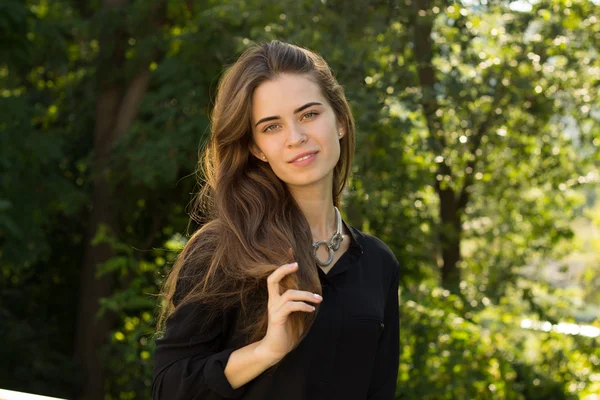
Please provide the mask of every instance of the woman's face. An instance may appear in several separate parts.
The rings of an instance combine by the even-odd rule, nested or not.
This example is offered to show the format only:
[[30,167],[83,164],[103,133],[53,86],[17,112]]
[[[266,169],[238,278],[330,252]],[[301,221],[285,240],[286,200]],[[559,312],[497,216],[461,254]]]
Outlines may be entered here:
[[300,187],[321,183],[332,184],[333,170],[340,157],[340,146],[339,141],[345,134],[344,129],[337,119],[333,110],[321,92],[319,86],[306,76],[297,74],[283,74],[272,80],[263,83],[255,89],[252,99],[252,131],[254,143],[251,147],[252,154],[264,162],[268,162],[276,175],[289,186]]

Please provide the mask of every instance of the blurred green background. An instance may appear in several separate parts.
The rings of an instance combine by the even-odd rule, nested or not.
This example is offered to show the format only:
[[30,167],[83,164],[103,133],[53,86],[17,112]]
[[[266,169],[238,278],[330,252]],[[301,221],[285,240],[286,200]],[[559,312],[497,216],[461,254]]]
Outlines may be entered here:
[[0,10],[0,388],[85,400],[150,398],[157,292],[161,281],[185,239],[188,206],[198,188],[194,174],[200,145],[207,139],[213,95],[221,72],[251,43],[280,38],[312,49],[323,55],[343,85],[357,121],[357,151],[353,178],[344,199],[343,214],[352,225],[381,237],[401,261],[401,349],[397,399],[600,399],[600,171],[600,2],[596,0],[481,1],[377,0],[91,0],[2,0]]

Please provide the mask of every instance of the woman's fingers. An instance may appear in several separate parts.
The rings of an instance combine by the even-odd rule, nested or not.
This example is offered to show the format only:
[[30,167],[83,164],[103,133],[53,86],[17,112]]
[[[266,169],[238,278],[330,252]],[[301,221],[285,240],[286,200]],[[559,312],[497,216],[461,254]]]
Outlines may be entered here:
[[279,311],[282,313],[281,317],[285,317],[291,313],[296,311],[313,312],[315,309],[315,307],[306,303],[299,301],[288,301],[283,305]]
[[267,283],[269,295],[269,307],[270,313],[277,313],[279,318],[286,318],[291,312],[298,311],[311,312],[315,310],[315,307],[305,302],[320,303],[323,299],[320,295],[306,291],[292,289],[288,289],[285,293],[281,294],[279,283],[285,276],[296,271],[298,267],[297,263],[292,263],[283,265],[276,269],[267,279]]
[[310,292],[289,289],[280,297],[279,302],[273,302],[272,314],[277,316],[276,318],[288,319],[286,318],[291,312],[298,311],[311,312],[315,310],[315,307],[311,304],[306,303],[308,302],[319,303],[323,300],[321,297]]
[[268,276],[267,280],[267,284],[269,296],[270,299],[276,299],[280,297],[279,287],[279,283],[283,278],[285,276],[293,272],[298,268],[298,264],[295,262],[290,264],[285,264],[279,267]]
[[323,299],[320,295],[306,291],[290,289],[281,295],[281,300],[285,302],[294,300],[299,301],[304,301],[320,303]]
[[281,293],[280,282],[287,275],[295,272],[298,268],[298,263],[292,263],[283,265],[274,270],[267,278],[267,284],[269,297],[268,302],[268,325],[266,334],[261,345],[268,349],[271,353],[285,355],[291,350],[292,346],[291,339],[295,339],[290,334],[288,327],[289,315],[293,312],[315,312],[315,307],[308,302],[319,303],[323,300],[320,296],[307,291],[291,289],[286,290],[283,294]]

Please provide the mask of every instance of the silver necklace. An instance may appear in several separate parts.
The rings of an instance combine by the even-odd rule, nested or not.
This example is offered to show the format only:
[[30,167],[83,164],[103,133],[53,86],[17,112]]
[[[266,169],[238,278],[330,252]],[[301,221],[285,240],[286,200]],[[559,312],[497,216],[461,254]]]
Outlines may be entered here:
[[[336,206],[335,209],[337,224],[337,229],[336,231],[328,242],[323,240],[315,242],[313,242],[314,254],[314,258],[318,265],[325,267],[330,265],[334,258],[334,251],[338,250],[343,239],[342,230],[342,222],[340,213]],[[323,262],[318,258],[317,253],[319,247],[324,245],[329,251],[329,257],[327,261]]]

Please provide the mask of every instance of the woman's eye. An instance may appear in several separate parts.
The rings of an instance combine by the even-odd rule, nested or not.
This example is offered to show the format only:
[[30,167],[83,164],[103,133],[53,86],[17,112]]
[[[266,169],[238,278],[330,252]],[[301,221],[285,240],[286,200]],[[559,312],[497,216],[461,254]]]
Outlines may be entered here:
[[[310,119],[311,119],[315,117],[320,114],[317,112],[312,111],[306,113],[302,115],[301,120]],[[275,130],[279,127],[279,124],[273,124],[266,126],[263,130],[263,132],[271,132]]]
[[302,119],[312,118],[318,115],[318,113],[314,112],[310,111],[312,112],[308,112],[302,116]]

